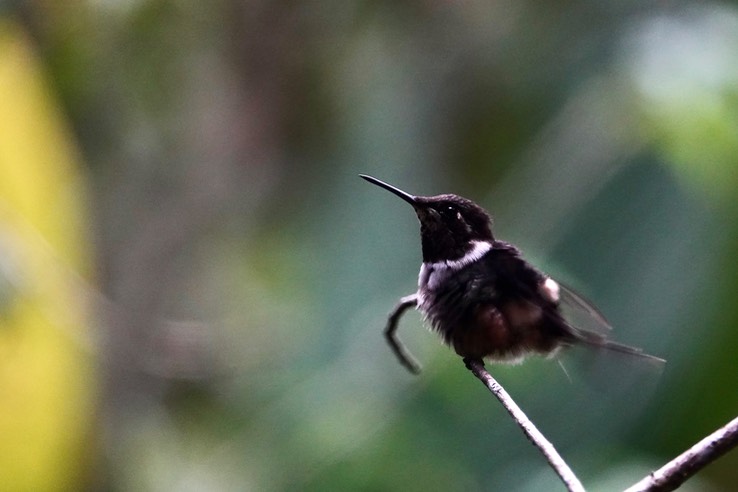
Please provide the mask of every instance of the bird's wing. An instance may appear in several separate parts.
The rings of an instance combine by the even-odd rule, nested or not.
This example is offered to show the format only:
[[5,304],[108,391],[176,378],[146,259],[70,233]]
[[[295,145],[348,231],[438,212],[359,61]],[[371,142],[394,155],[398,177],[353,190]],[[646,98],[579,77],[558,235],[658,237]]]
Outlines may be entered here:
[[598,308],[595,307],[592,302],[588,300],[569,287],[557,281],[560,291],[560,304],[562,313],[569,323],[583,330],[591,331],[598,333],[606,334],[613,328]]

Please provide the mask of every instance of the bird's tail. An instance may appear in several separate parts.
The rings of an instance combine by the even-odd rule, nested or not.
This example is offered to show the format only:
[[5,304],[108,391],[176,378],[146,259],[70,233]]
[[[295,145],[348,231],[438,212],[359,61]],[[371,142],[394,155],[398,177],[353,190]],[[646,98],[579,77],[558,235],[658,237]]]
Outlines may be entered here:
[[666,362],[665,359],[645,353],[642,349],[615,342],[608,339],[601,335],[583,330],[574,329],[573,332],[577,343],[589,346],[598,349],[604,349],[623,354],[644,358],[657,363],[662,364]]

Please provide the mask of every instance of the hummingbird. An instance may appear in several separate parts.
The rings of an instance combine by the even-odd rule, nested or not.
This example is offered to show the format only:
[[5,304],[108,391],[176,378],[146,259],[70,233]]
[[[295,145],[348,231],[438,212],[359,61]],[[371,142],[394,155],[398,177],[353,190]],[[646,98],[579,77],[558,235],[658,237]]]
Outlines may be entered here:
[[645,353],[640,349],[609,340],[605,334],[575,326],[567,320],[562,311],[564,305],[581,313],[606,331],[610,326],[599,310],[583,297],[540,271],[524,259],[520,251],[514,245],[495,239],[492,230],[492,218],[483,208],[470,200],[453,194],[430,196],[415,196],[371,176],[360,174],[361,178],[394,194],[412,206],[420,222],[422,257],[417,291],[402,298],[389,315],[384,334],[390,346],[402,365],[417,375],[421,368],[396,335],[399,320],[409,308],[417,308],[429,324],[454,351],[465,360],[489,360],[495,362],[516,362],[531,354],[552,356],[564,347],[580,345],[609,350],[663,362],[660,358]]

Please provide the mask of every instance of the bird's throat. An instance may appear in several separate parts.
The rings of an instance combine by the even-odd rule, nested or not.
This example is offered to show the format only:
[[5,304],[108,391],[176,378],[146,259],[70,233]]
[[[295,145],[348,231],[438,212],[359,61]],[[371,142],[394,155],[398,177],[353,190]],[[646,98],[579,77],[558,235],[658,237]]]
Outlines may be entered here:
[[470,241],[468,251],[461,257],[457,259],[432,262],[423,262],[420,269],[418,283],[418,288],[419,292],[435,290],[440,283],[449,275],[482,258],[488,252],[493,248],[491,242],[485,241]]

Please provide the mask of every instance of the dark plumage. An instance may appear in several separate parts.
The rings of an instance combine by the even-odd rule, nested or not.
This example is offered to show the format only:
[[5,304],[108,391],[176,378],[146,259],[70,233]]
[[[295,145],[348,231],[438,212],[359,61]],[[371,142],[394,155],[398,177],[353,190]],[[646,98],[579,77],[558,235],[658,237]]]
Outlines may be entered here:
[[608,325],[599,312],[580,296],[546,276],[523,259],[518,249],[507,243],[495,240],[491,228],[491,218],[487,212],[470,200],[450,194],[427,197],[414,196],[370,176],[360,175],[364,179],[393,193],[413,206],[420,222],[423,262],[420,272],[417,293],[404,298],[391,314],[386,333],[388,340],[402,363],[411,370],[418,371],[416,365],[394,334],[400,316],[408,307],[415,307],[422,312],[431,325],[460,356],[473,359],[516,360],[530,353],[550,354],[562,346],[583,344],[659,360],[636,349],[610,341],[603,335],[572,326],[562,315],[560,305],[564,302],[593,318],[601,325]]

